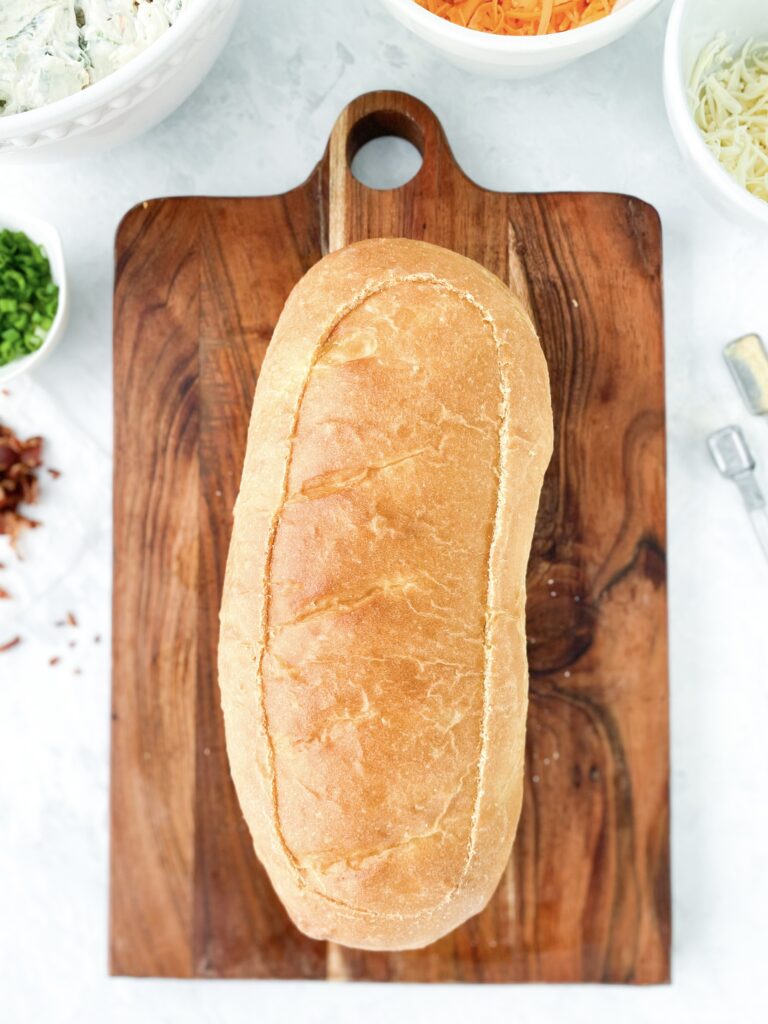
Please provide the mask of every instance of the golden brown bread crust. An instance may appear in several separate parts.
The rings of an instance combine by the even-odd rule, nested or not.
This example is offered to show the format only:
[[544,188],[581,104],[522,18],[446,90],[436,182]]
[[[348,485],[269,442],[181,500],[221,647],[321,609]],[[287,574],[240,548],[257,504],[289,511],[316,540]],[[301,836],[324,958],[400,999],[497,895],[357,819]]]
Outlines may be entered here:
[[369,949],[412,949],[434,940],[483,908],[500,879],[511,849],[521,804],[527,686],[524,619],[525,574],[542,479],[552,449],[552,426],[547,367],[533,328],[520,303],[498,279],[470,260],[426,243],[394,239],[358,243],[323,259],[297,284],[281,316],[258,381],[221,610],[220,679],[232,776],[259,856],[295,924],[311,936]]

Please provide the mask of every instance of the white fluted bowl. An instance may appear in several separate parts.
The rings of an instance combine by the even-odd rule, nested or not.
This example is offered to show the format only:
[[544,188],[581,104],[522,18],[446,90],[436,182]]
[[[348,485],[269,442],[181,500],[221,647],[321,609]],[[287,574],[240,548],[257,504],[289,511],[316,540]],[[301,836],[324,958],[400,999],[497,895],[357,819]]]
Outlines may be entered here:
[[0,161],[29,162],[81,155],[106,149],[135,137],[158,123],[176,109],[201,82],[223,49],[238,13],[241,0],[196,0],[163,35],[144,51],[110,75],[77,93],[35,110],[0,117]]

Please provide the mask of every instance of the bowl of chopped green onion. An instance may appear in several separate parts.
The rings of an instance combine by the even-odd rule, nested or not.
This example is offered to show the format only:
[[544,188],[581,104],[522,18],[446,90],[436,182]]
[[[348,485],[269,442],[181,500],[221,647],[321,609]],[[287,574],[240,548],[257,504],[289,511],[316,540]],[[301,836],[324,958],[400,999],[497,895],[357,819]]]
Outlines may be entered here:
[[39,364],[55,347],[64,331],[68,314],[68,294],[61,241],[55,229],[47,223],[6,213],[0,208],[0,385]]

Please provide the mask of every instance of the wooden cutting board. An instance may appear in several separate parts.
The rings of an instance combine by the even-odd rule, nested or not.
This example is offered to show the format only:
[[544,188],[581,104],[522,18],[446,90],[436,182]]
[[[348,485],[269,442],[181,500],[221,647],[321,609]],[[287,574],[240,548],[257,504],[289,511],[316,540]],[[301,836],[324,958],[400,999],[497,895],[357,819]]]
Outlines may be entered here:
[[[481,190],[457,168],[438,121],[424,105],[400,93],[373,93],[350,104],[334,127],[325,156],[305,184],[282,196],[238,199],[184,198],[145,202],[128,213],[118,231],[115,306],[115,522],[111,849],[111,971],[127,975],[447,981],[663,982],[669,979],[670,919],[664,405],[660,228],[655,210],[631,197],[598,194],[509,195]],[[390,955],[352,951],[305,938],[290,924],[253,852],[229,777],[215,668],[219,599],[254,387],[273,327],[292,285],[328,250],[375,236],[409,236],[444,245],[483,263],[525,296],[534,313],[551,371],[557,447],[545,484],[529,573],[528,624],[531,694],[524,808],[513,857],[490,907],[452,934],[424,950]],[[362,144],[380,135],[398,135],[415,143],[425,158],[418,176],[397,191],[370,191],[351,175],[349,162]]]

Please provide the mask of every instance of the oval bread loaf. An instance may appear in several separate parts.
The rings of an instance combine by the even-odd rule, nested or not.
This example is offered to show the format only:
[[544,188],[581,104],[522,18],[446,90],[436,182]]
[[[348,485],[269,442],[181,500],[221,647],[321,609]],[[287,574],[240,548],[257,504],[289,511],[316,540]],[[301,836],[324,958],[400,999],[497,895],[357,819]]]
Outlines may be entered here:
[[519,301],[497,278],[470,260],[426,243],[392,239],[358,243],[323,259],[295,287],[279,320],[258,382],[228,562],[221,615],[220,678],[231,772],[258,854],[291,918],[306,935],[368,949],[408,949],[430,943],[482,909],[492,895],[509,857],[521,805],[526,708],[525,577],[542,480],[553,446],[547,366],[532,324]]

